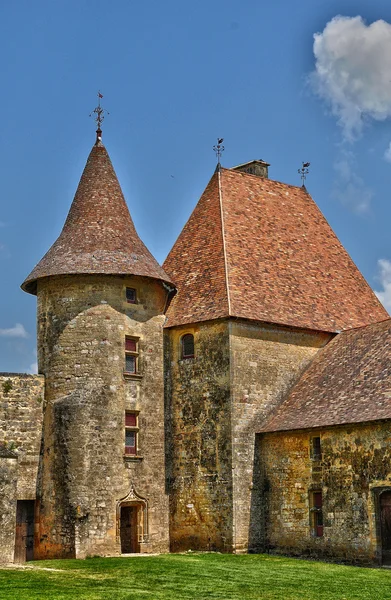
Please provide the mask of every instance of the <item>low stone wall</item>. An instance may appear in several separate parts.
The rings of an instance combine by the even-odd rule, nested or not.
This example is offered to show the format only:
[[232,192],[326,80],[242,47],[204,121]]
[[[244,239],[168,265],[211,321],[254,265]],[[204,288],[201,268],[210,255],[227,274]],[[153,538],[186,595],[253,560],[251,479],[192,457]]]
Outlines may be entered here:
[[42,431],[42,412],[44,393],[44,385],[45,381],[43,375],[38,375],[7,373],[0,373],[0,443],[4,448],[16,453],[18,460],[17,493],[17,499],[30,500],[35,499],[38,464]]
[[4,449],[4,447],[0,447],[0,562],[12,562],[14,558],[15,536],[16,508],[17,463],[17,455],[13,452]]

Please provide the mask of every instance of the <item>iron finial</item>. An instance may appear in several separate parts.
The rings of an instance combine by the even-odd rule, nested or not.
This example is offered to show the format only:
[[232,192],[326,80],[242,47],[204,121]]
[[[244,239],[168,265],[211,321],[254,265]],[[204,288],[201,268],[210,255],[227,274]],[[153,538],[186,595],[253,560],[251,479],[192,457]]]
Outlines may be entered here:
[[213,149],[216,155],[218,163],[218,167],[220,164],[220,160],[222,153],[224,150],[225,149],[222,143],[224,141],[223,138],[217,138],[217,144],[213,146]]
[[103,96],[99,90],[98,93],[98,105],[92,112],[89,116],[93,116],[94,113],[96,115],[95,120],[97,124],[97,128],[96,132],[97,136],[96,141],[97,142],[101,140],[102,134],[101,126],[104,120],[104,113],[109,114],[109,113],[106,109],[102,108],[100,102],[103,97]]
[[309,173],[309,170],[310,162],[302,162],[302,166],[299,170],[298,168],[298,173],[300,174],[302,181],[302,187],[305,187],[305,183],[306,177]]

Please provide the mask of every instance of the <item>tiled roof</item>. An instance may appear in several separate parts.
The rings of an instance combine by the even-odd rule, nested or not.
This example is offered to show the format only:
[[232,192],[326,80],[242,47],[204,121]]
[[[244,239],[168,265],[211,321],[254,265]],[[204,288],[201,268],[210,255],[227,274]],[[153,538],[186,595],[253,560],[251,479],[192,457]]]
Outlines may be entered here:
[[338,335],[317,354],[311,364],[285,400],[269,418],[261,431],[265,432],[312,428],[385,419],[391,419],[391,318],[381,322],[345,332]]
[[66,221],[60,236],[22,284],[23,290],[35,294],[37,279],[54,275],[75,274],[97,274],[136,275],[154,278],[169,282],[169,278],[140,239],[137,234],[116,175],[108,154],[102,143],[98,141],[93,147],[89,156]]
[[234,170],[223,169],[215,173],[163,266],[178,288],[178,294],[173,300],[168,311],[168,327],[176,325],[230,316],[304,328],[334,332],[360,326],[385,319],[388,315],[337,238],[305,188],[296,187]]

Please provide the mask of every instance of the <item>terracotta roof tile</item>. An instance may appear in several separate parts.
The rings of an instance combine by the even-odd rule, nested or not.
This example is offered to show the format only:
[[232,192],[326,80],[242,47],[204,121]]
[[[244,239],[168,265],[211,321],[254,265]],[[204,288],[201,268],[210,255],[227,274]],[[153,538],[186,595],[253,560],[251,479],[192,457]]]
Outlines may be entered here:
[[391,419],[391,318],[381,322],[345,332],[338,335],[319,352],[286,399],[270,417],[261,431],[264,432],[312,428],[385,419]]
[[168,311],[168,326],[231,316],[292,326],[333,332],[356,327],[385,319],[388,315],[337,238],[306,189],[285,184],[234,170],[223,169],[215,174],[165,262],[163,267],[177,285],[178,293]]
[[98,141],[92,149],[88,159],[67,218],[60,236],[22,284],[22,290],[35,294],[37,279],[54,275],[73,274],[119,274],[145,276],[170,282],[169,276],[165,273],[140,239],[137,234],[116,175],[108,154],[102,143]]

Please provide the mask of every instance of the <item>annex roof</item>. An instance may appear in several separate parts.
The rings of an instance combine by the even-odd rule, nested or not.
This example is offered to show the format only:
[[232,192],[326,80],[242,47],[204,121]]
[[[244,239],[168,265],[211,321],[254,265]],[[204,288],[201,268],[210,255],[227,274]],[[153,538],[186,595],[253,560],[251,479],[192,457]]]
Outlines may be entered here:
[[268,432],[313,428],[386,419],[391,419],[391,318],[384,321],[341,333],[318,352],[313,361],[287,397],[268,419],[260,432]]
[[165,270],[176,284],[178,291],[168,310],[168,327],[230,316],[303,328],[332,332],[353,328],[386,319],[388,315],[339,241],[306,189],[282,183],[235,170],[221,168],[213,176],[163,265]]
[[38,279],[54,275],[85,274],[139,275],[171,282],[169,278],[140,239],[136,231],[115,172],[106,149],[99,138],[90,153],[67,218],[60,236],[22,284],[22,289],[35,295]]

